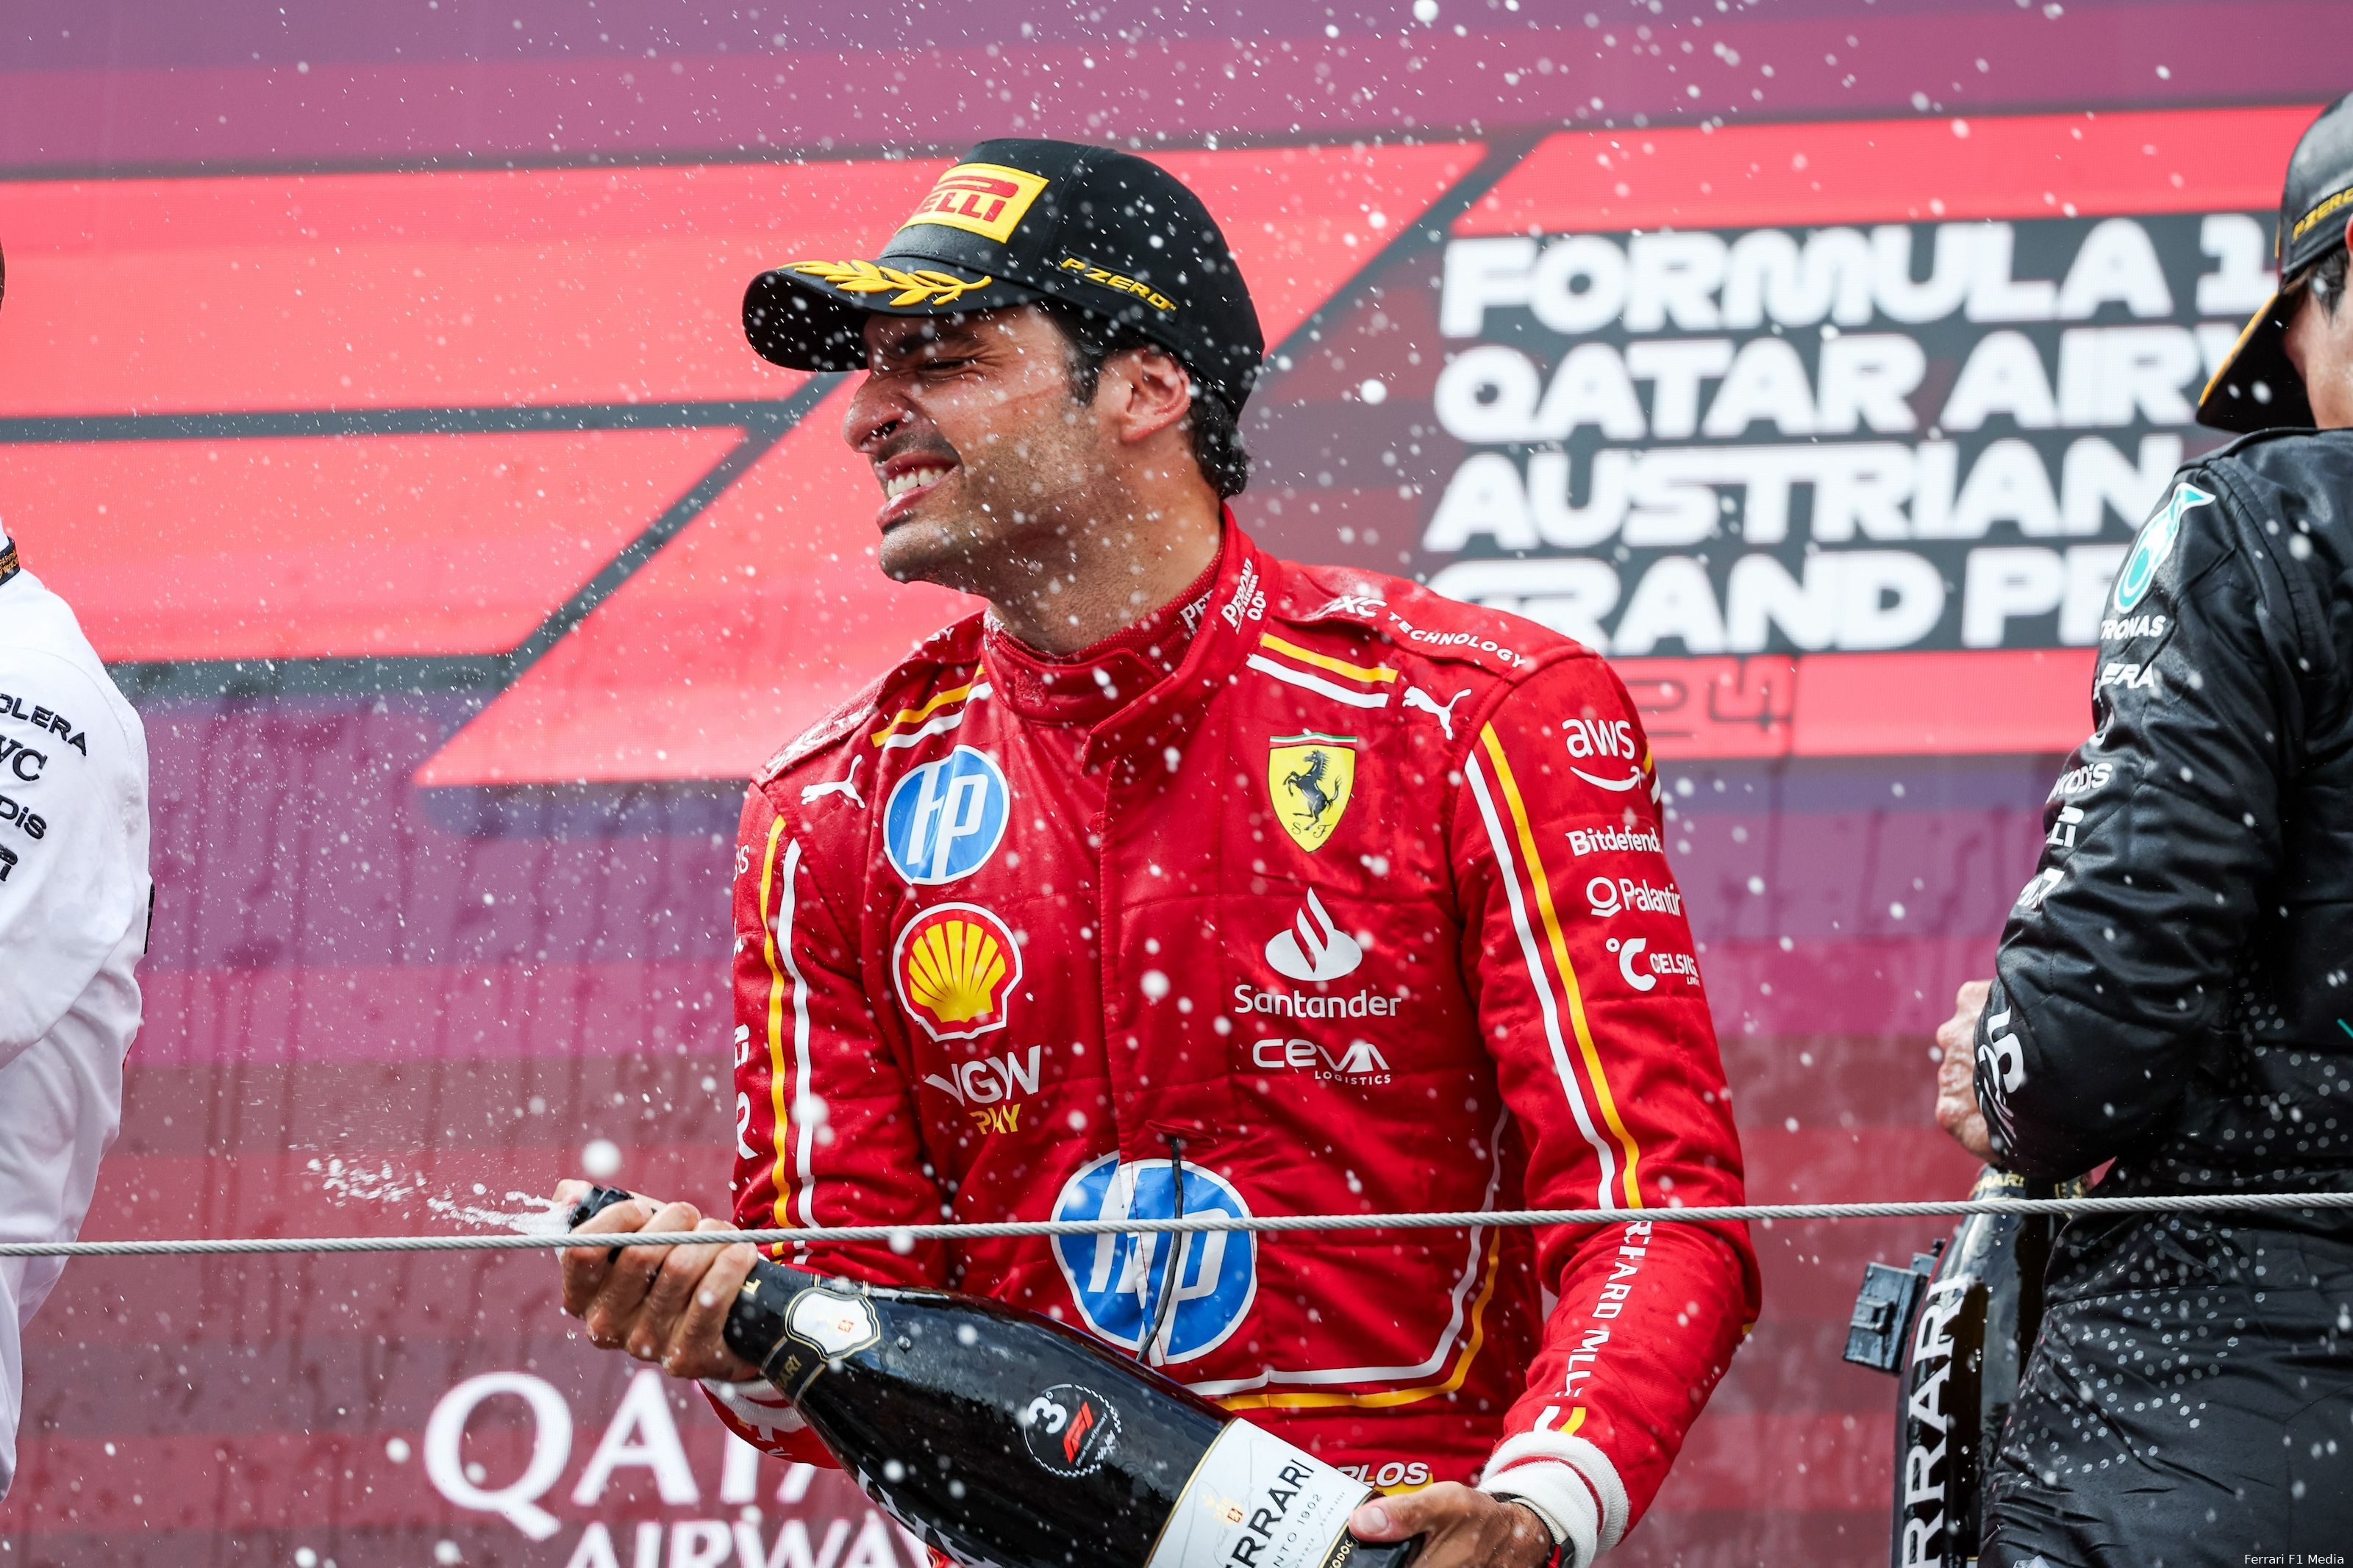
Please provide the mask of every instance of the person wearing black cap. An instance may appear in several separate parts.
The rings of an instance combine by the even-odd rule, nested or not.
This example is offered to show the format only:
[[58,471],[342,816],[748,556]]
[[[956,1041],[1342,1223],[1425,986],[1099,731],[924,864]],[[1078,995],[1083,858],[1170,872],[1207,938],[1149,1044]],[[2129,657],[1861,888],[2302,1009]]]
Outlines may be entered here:
[[[2181,469],[2121,566],[2101,628],[2092,735],[2071,758],[2048,800],[2042,861],[2010,912],[1991,982],[1963,986],[1957,1013],[1942,1029],[1938,1120],[1978,1156],[2028,1176],[2064,1179],[2112,1161],[2099,1195],[2353,1192],[2353,309],[2344,301],[2353,217],[2353,96],[2310,126],[2290,159],[2278,230],[2279,285],[2203,392],[2198,417],[2242,437]],[[2044,1317],[1989,1480],[1983,1561],[1989,1564],[2236,1564],[2347,1550],[2353,1517],[2353,1210],[2243,1209],[2074,1217],[2059,1234],[2047,1275]]]
[[[68,605],[26,567],[5,525],[0,523],[0,1239],[19,1243],[73,1240],[91,1202],[100,1158],[119,1131],[124,1057],[142,1019],[135,969],[145,950],[151,898],[146,743],[141,721],[114,686]],[[23,1368],[21,1334],[64,1272],[62,1258],[0,1258],[0,1496],[8,1490],[15,1468]]]
[[[1266,352],[1250,296],[1219,227],[1195,194],[1146,159],[1061,142],[998,140],[973,148],[874,258],[796,260],[750,286],[744,326],[762,353],[801,369],[863,370],[843,430],[879,479],[878,563],[987,599],[763,768],[745,802],[736,879],[737,1218],[755,1225],[1224,1214],[1357,1214],[1551,1205],[1626,1210],[1613,1225],[1349,1237],[1313,1236],[811,1247],[803,1263],[891,1284],[951,1283],[1081,1324],[1380,1491],[1354,1519],[1366,1540],[1423,1538],[1422,1568],[1592,1563],[1640,1520],[1758,1304],[1756,1259],[1744,1226],[1653,1224],[1637,1210],[1742,1201],[1739,1150],[1691,937],[1663,849],[1659,782],[1631,700],[1597,656],[1544,628],[1367,573],[1297,565],[1259,550],[1223,504],[1248,478],[1236,425]],[[695,1376],[748,1377],[715,1335],[747,1258],[588,1247],[565,1255],[565,1301],[594,1339]],[[797,1460],[824,1458],[771,1389],[718,1384],[712,1398],[739,1435]],[[690,1205],[603,1213],[598,1230],[702,1224]]]

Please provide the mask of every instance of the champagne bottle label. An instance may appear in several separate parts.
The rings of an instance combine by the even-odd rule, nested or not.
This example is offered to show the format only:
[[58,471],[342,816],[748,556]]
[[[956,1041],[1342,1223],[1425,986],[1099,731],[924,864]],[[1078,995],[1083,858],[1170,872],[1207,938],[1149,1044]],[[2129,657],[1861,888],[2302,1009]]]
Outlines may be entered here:
[[787,1271],[762,1262],[744,1284],[727,1321],[727,1343],[739,1354],[761,1366],[762,1374],[788,1397],[797,1402],[814,1377],[830,1363],[880,1342],[881,1325],[872,1302],[861,1294],[800,1283]]
[[1208,1448],[1173,1510],[1145,1568],[1335,1568],[1345,1561],[1354,1543],[1345,1529],[1354,1509],[1369,1495],[1369,1489],[1261,1428],[1238,1419],[1227,1425]]
[[862,1296],[836,1291],[819,1287],[805,1289],[793,1299],[787,1316],[787,1331],[812,1345],[827,1359],[837,1359],[877,1342],[881,1336],[880,1325],[872,1303]]

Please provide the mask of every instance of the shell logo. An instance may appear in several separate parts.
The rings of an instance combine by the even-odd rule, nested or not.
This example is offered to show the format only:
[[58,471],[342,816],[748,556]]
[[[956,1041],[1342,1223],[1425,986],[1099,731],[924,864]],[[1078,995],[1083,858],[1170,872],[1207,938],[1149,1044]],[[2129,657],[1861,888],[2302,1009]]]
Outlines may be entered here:
[[970,903],[948,903],[929,908],[902,929],[893,952],[892,977],[902,1008],[936,1040],[970,1039],[1006,1026],[1009,996],[1021,979],[1021,954],[1013,932],[995,912]]

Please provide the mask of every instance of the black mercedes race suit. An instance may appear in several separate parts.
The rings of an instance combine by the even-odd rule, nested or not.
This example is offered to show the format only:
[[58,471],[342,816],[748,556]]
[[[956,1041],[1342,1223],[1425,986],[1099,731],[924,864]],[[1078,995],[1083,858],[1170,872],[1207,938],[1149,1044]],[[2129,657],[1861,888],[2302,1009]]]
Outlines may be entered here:
[[[2353,430],[2253,436],[2182,470],[2122,566],[2101,631],[2093,736],[2073,757],[2045,806],[2045,851],[2009,918],[1977,1044],[1977,1088],[2002,1165],[2031,1175],[2071,1176],[2114,1159],[2100,1194],[2353,1190]],[[2044,1321],[1989,1481],[1987,1564],[2232,1564],[2285,1552],[2353,1553],[2353,1211],[2077,1218],[2053,1247]]]

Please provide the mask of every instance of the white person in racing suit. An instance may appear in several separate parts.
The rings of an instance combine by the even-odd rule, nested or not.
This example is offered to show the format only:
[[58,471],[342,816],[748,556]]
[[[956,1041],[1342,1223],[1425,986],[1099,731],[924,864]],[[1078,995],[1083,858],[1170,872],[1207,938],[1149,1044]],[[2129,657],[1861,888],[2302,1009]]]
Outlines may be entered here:
[[[142,1018],[134,970],[148,939],[150,896],[146,741],[140,720],[111,682],[69,607],[20,565],[16,548],[0,530],[0,1240],[31,1242],[72,1239],[90,1203],[100,1158],[120,1127],[123,1057]],[[0,1258],[0,1495],[13,1480],[22,1396],[22,1331],[62,1274],[65,1260],[52,1258]]]

